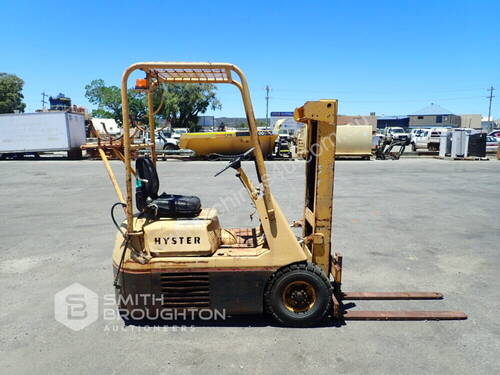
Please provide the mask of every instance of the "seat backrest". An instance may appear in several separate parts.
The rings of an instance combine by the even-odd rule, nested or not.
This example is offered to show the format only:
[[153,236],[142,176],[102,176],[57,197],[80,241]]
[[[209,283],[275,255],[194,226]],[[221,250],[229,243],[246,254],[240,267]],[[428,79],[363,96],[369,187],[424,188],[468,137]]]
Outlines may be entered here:
[[139,156],[136,160],[136,171],[137,175],[141,181],[142,190],[145,196],[144,199],[148,197],[155,200],[158,196],[159,186],[159,181],[158,176],[155,165],[149,156]]

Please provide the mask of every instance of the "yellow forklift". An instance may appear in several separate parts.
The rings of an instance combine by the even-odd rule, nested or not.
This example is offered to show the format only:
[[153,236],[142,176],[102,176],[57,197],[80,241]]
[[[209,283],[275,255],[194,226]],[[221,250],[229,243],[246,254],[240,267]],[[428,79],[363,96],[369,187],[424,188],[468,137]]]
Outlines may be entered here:
[[[414,319],[465,319],[465,314],[458,312],[433,312],[345,311],[341,301],[360,299],[437,299],[443,296],[438,293],[346,293],[341,291],[342,256],[337,253],[331,256],[331,241],[337,100],[310,101],[295,110],[295,120],[306,123],[307,135],[306,189],[303,221],[299,221],[302,226],[302,236],[297,238],[271,191],[258,134],[247,81],[241,70],[235,65],[222,63],[145,62],[133,64],[124,71],[121,84],[123,117],[124,151],[120,157],[125,165],[125,196],[122,192],[104,151],[100,153],[119,200],[112,208],[112,216],[118,231],[112,256],[116,289],[120,311],[126,319],[152,319],[177,316],[171,312],[200,312],[207,310],[222,312],[226,315],[267,313],[284,325],[299,327],[318,325],[329,316],[335,319]],[[198,83],[231,84],[239,88],[245,108],[252,148],[232,159],[216,176],[230,168],[234,169],[259,217],[259,224],[252,228],[225,229],[221,227],[216,209],[203,207],[198,197],[160,193],[156,164],[153,91],[162,83]],[[129,76],[142,72],[145,77],[136,80],[135,88],[147,94],[151,143],[139,144],[131,142],[131,127],[127,94]],[[258,182],[252,182],[243,169],[241,162],[251,156],[254,161]],[[115,219],[114,208],[122,205],[127,219],[119,225]],[[149,150],[145,156],[138,156],[133,167],[132,155],[143,149]]]

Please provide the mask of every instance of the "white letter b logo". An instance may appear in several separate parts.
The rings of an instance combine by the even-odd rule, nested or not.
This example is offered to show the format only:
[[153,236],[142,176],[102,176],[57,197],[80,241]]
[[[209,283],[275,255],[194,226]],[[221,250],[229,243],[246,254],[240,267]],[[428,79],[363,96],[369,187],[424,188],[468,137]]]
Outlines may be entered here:
[[79,320],[87,318],[88,314],[86,308],[87,306],[85,300],[85,296],[82,294],[71,294],[67,295],[65,301],[67,305],[67,318],[71,320],[75,319]]
[[75,331],[78,331],[86,327],[96,321],[98,317],[98,297],[96,293],[80,284],[75,283],[55,294],[54,299],[54,315],[55,319],[69,328]]

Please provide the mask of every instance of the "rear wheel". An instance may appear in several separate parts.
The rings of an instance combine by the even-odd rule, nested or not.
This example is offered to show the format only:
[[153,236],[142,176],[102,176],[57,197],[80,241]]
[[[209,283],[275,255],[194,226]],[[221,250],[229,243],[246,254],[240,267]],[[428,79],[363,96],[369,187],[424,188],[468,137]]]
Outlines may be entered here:
[[278,321],[288,326],[299,327],[306,327],[316,325],[322,321],[328,313],[331,305],[332,288],[328,279],[322,270],[317,266],[311,263],[302,263],[288,266],[283,268],[275,273],[271,279],[266,289],[265,298],[266,310]]

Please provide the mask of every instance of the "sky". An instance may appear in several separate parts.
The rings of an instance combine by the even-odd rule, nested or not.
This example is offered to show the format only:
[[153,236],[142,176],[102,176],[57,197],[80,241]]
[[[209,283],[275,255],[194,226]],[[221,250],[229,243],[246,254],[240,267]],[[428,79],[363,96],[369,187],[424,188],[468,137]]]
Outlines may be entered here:
[[[256,117],[266,116],[265,86],[271,86],[269,111],[291,111],[308,100],[338,99],[340,114],[406,115],[434,102],[457,114],[479,113],[488,116],[488,89],[492,84],[496,89],[491,112],[496,119],[500,116],[500,1],[382,1],[218,1],[79,1],[50,2],[46,1],[0,0],[0,71],[18,75],[25,81],[24,94],[28,113],[41,107],[42,92],[54,96],[61,92],[69,96],[74,104],[92,108],[86,99],[84,87],[94,79],[102,78],[109,85],[119,85],[122,72],[130,64],[141,61],[194,61],[227,62],[238,65],[248,77]],[[206,114],[217,116],[243,117],[244,113],[239,94],[233,86],[218,86],[218,95],[223,109]]]

